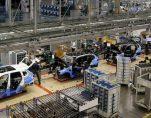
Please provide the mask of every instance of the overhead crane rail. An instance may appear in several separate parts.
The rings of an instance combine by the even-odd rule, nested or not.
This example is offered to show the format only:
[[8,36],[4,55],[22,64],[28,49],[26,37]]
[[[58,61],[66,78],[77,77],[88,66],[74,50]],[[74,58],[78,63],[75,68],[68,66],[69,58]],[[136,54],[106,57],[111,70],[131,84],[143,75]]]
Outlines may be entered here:
[[[104,32],[112,32],[127,31],[133,29],[145,28],[150,25],[151,19],[151,18],[144,19],[140,18],[134,18],[130,19],[114,20],[113,21],[107,22],[99,22],[91,23],[89,28],[87,25],[88,24],[80,24],[63,26],[47,28],[42,28],[38,29],[38,34],[34,35],[35,34],[28,34],[28,33],[25,35],[11,38],[3,40],[2,39],[0,44],[1,48],[0,51],[4,51],[3,47],[9,47],[7,48],[8,50],[10,46],[11,47],[12,44],[16,46],[16,47],[13,48],[17,48],[20,44],[21,43],[23,47],[28,48],[32,44],[31,42],[38,46],[44,43],[44,41],[46,41],[45,43],[55,43],[64,42],[72,40],[75,40],[75,38],[71,39],[73,37],[78,37],[80,38],[81,36],[101,34],[99,33]],[[32,30],[27,30],[23,32],[32,32]],[[44,39],[45,37],[47,40],[47,41]],[[12,34],[15,35],[15,34],[16,33]],[[68,39],[67,37],[68,35]],[[40,37],[42,38],[39,38]],[[63,40],[60,40],[61,39]]]

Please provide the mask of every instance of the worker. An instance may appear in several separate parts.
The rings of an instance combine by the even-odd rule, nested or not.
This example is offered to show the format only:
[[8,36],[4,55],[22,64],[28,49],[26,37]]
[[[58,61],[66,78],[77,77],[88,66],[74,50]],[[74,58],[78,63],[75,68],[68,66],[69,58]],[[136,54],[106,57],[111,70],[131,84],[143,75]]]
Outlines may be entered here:
[[[90,65],[89,65],[87,61],[85,61],[82,66],[83,66],[82,70],[81,71],[82,74],[84,74],[85,70],[89,68]],[[83,78],[83,82],[81,83],[84,83],[84,76]]]
[[72,52],[74,52],[76,49],[76,42],[73,42],[71,48],[72,48]]
[[146,64],[150,63],[150,61],[148,57],[145,57],[145,63],[148,63]]
[[148,37],[144,36],[145,44],[145,55],[148,55],[149,50],[147,38]]
[[40,86],[41,84],[41,78],[40,67],[37,60],[36,62],[35,60],[35,62],[29,69],[33,74],[37,76],[38,82]]
[[72,72],[75,73],[77,70],[77,68],[76,68],[78,64],[76,61],[76,58],[73,58],[72,68]]

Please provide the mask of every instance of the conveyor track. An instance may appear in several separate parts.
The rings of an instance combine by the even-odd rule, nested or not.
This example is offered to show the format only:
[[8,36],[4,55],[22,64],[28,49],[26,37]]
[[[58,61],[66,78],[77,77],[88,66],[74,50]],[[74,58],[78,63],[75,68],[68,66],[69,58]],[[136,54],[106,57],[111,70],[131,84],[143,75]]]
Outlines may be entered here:
[[[22,43],[22,45],[27,45],[24,47],[29,48],[29,43],[33,42],[35,46],[36,45],[39,45],[44,43],[48,44],[48,42],[51,43],[56,43],[65,42],[68,40],[75,40],[74,38],[72,39],[72,36],[77,38],[83,36],[95,34],[105,32],[113,32],[121,31],[121,32],[130,30],[131,29],[135,30],[133,29],[146,28],[151,22],[151,18],[143,19],[137,18],[133,19],[135,18],[131,19],[119,20],[115,20],[107,22],[99,22],[91,23],[89,27],[87,24],[83,24],[73,25],[62,26],[51,28],[47,28],[46,30],[42,29],[38,29],[38,33],[36,35],[34,34],[28,33],[21,36],[15,36],[12,38],[1,40],[0,46],[5,47],[5,48],[9,46],[9,48],[12,44],[18,46],[18,43]],[[2,47],[0,50],[0,51],[4,51]],[[39,40],[39,38],[40,36],[42,40]],[[44,40],[44,38],[47,38],[47,40]],[[27,32],[31,32],[33,31],[29,31]],[[62,38],[60,37],[64,37],[64,39]],[[38,39],[38,42],[37,40]],[[60,40],[61,39],[63,40]]]

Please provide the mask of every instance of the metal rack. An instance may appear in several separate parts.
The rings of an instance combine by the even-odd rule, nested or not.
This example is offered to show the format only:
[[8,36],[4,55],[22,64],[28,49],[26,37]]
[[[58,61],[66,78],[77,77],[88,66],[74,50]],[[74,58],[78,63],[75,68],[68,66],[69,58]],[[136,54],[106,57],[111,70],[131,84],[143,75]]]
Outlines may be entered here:
[[117,58],[117,70],[116,74],[118,83],[123,84],[129,84],[129,83],[131,79],[131,70],[130,72],[131,66],[130,68],[131,61],[129,57],[125,57],[119,56]]
[[101,78],[107,77],[103,72],[93,69],[90,68],[90,69],[85,70],[84,75],[84,84],[85,88],[90,90],[91,92],[92,90],[92,82]]
[[17,64],[22,61],[23,58],[27,55],[27,51],[23,50],[16,50],[14,51],[9,51],[5,53],[0,53],[1,57],[1,64],[6,65]]
[[78,118],[80,113],[84,111],[93,107],[96,107],[98,104],[98,98],[92,96],[89,98],[87,98],[83,92],[85,92],[85,89],[81,87],[73,87],[51,94],[53,95],[46,95],[38,98],[34,98],[31,100],[25,102],[21,102],[15,105],[8,107],[9,111],[9,116],[11,116],[13,118]]
[[143,86],[144,86],[145,90],[145,94],[142,99],[142,96],[140,100],[140,97],[138,95],[138,90],[136,89],[135,103],[140,106],[147,109],[147,110],[151,110],[151,73],[147,73],[143,75],[142,75],[137,78],[137,84]]
[[136,64],[134,68],[134,71],[132,77],[133,75],[133,88],[138,90],[136,91],[139,92],[144,92],[145,88],[144,90],[144,86],[143,88],[142,86],[138,84],[138,77],[140,77],[145,74],[150,72],[151,70],[151,64],[141,63],[137,64]]
[[120,85],[116,84],[113,84],[105,80],[95,80],[97,81],[93,82],[92,83],[93,92],[96,97],[98,97],[99,103],[98,108],[98,112],[101,116],[106,117],[110,117],[114,114],[118,113],[119,109],[120,99]]
[[[72,88],[64,90],[61,92],[59,93],[65,96],[63,97],[65,97],[69,100],[71,105],[74,106],[75,110],[78,110],[80,112],[90,109],[94,107],[98,106],[98,98],[93,96],[93,94],[87,91],[83,88],[72,87]],[[89,98],[88,96],[89,94]]]
[[102,72],[95,69],[90,68],[90,69],[85,70],[84,75],[84,84],[85,88],[91,91],[92,91],[92,82],[98,80],[106,80],[112,83],[117,83],[117,78],[115,73],[113,74],[106,74]]
[[26,102],[15,104],[17,105],[11,106],[10,114],[12,117],[13,118],[69,118],[78,114],[78,112],[73,109],[73,108],[69,106],[68,102],[64,100],[57,99],[58,93],[56,93],[52,95],[47,95],[39,98],[35,98],[32,100]]
[[16,50],[18,51],[13,51],[12,54],[12,64],[17,64],[22,61],[23,58],[26,57],[27,53],[27,51],[23,50]]

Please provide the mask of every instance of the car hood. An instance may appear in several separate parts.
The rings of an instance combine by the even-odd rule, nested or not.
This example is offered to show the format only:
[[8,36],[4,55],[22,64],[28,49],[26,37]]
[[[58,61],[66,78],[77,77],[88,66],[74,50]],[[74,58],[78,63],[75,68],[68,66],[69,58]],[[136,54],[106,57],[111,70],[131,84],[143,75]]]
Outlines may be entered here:
[[27,64],[23,63],[18,63],[20,64],[12,65],[12,68],[13,66],[16,70],[20,71],[24,71],[28,69],[29,67]]
[[61,70],[59,70],[60,75],[61,75],[67,72],[68,70],[69,72],[72,68],[72,66],[70,66]]

